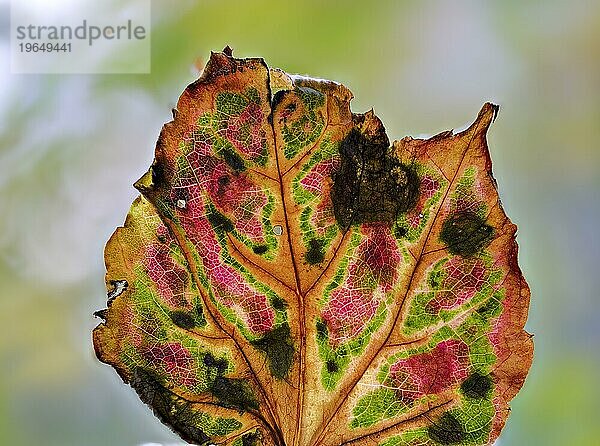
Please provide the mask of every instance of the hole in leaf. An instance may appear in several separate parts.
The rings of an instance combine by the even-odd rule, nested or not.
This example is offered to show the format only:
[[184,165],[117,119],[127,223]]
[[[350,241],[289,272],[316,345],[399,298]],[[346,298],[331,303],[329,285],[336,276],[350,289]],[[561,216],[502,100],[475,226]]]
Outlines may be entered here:
[[111,280],[110,283],[114,288],[107,293],[108,304],[112,303],[113,300],[127,290],[128,286],[127,280]]

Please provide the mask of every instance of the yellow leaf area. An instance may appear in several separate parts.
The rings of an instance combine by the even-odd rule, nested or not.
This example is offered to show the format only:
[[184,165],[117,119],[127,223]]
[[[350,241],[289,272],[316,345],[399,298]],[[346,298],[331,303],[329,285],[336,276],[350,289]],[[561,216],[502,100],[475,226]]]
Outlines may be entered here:
[[236,59],[228,49],[212,55],[199,80],[187,87],[159,137],[152,167],[135,185],[142,194],[133,203],[123,227],[117,229],[106,245],[108,308],[96,313],[103,321],[93,332],[98,359],[113,366],[161,420],[189,443],[244,446],[435,445],[481,445],[494,443],[507,419],[510,401],[521,387],[531,363],[533,343],[524,329],[530,294],[517,263],[516,228],[506,216],[499,200],[485,136],[498,108],[486,103],[472,125],[462,133],[445,132],[426,140],[407,138],[390,143],[381,121],[371,112],[356,114],[350,111],[351,92],[339,83],[296,76],[268,67],[262,59]]

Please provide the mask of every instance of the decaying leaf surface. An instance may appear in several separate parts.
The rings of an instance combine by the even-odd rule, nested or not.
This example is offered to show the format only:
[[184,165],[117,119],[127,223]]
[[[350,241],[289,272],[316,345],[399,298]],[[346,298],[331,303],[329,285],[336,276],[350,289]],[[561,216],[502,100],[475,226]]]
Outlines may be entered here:
[[523,329],[529,305],[529,290],[517,264],[516,228],[501,209],[485,137],[498,108],[486,103],[473,124],[462,133],[445,132],[426,140],[407,138],[390,143],[380,120],[372,112],[353,114],[350,109],[351,92],[338,83],[290,75],[267,67],[262,59],[236,59],[228,52],[213,53],[200,79],[189,86],[179,100],[173,120],[164,126],[157,144],[154,164],[135,185],[141,194],[132,205],[124,226],[117,229],[107,244],[105,254],[109,307],[97,313],[103,320],[92,336],[98,357],[115,368],[163,422],[190,443],[244,446],[365,445],[486,445],[496,440],[508,416],[508,404],[523,384],[532,359],[532,338]]

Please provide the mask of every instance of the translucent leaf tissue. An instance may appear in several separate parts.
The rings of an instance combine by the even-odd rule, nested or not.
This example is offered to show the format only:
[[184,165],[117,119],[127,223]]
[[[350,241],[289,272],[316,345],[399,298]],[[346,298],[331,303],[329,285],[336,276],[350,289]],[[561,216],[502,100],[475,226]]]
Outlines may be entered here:
[[499,436],[509,413],[509,403],[523,384],[532,360],[533,341],[525,329],[530,292],[517,263],[516,229],[503,210],[492,173],[486,134],[499,109],[487,102],[472,125],[460,133],[444,132],[429,139],[406,138],[390,143],[381,120],[371,111],[360,115],[350,111],[351,92],[339,83],[296,76],[268,67],[261,58],[236,59],[228,48],[212,55],[199,79],[186,88],[157,142],[154,163],[135,185],[141,195],[134,201],[125,222],[109,239],[105,251],[108,308],[96,313],[103,321],[93,332],[97,358],[113,367],[160,419],[186,441],[198,445],[265,446],[306,446],[379,445],[384,446],[489,445]]

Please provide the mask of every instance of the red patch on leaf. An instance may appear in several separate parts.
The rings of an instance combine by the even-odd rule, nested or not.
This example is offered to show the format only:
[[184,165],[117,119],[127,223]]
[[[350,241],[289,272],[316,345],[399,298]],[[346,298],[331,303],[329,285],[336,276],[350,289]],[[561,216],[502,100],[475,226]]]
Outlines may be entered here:
[[428,175],[424,175],[421,179],[420,186],[420,192],[418,201],[414,208],[407,213],[407,220],[411,227],[415,228],[419,226],[423,218],[424,218],[423,213],[426,201],[432,197],[440,189],[440,182]]
[[327,184],[327,181],[333,171],[336,170],[339,164],[339,157],[334,157],[318,162],[307,174],[300,182],[303,188],[317,196],[321,194],[325,185]]
[[228,119],[225,129],[221,131],[222,135],[231,142],[235,149],[251,160],[254,160],[262,154],[266,144],[266,136],[264,131],[261,127],[264,121],[263,113],[259,105],[254,103],[250,103],[239,116],[232,117]]
[[435,297],[431,300],[427,306],[428,311],[436,314],[443,309],[450,309],[458,307],[473,297],[476,293],[480,291],[486,282],[489,274],[484,262],[480,259],[462,258],[456,255],[446,262],[443,268],[445,275],[439,290],[435,292]]
[[194,361],[189,352],[181,344],[174,342],[163,344],[157,344],[149,348],[144,354],[145,359],[151,364],[157,364],[160,368],[165,373],[179,385],[190,388],[194,386],[197,382],[194,366]]
[[211,288],[219,301],[232,309],[248,324],[248,328],[254,333],[263,333],[272,329],[275,315],[265,294],[259,293],[250,287],[246,279],[232,267],[224,262],[221,257],[222,248],[218,240],[214,229],[207,218],[204,204],[197,186],[188,187],[188,194],[190,198],[185,209],[178,210],[178,215],[183,228],[197,250],[203,265],[203,269],[211,284]]
[[363,240],[356,249],[354,257],[349,263],[347,276],[343,284],[332,291],[330,300],[323,311],[322,316],[328,327],[330,344],[335,347],[355,337],[361,333],[375,314],[386,293],[390,291],[397,278],[401,257],[396,242],[387,225],[383,224],[362,225]]
[[398,361],[391,366],[390,370],[389,383],[398,389],[397,393],[403,402],[409,404],[424,395],[439,393],[466,379],[468,372],[468,346],[462,341],[451,339],[440,343],[430,352],[418,354]]
[[158,294],[166,303],[172,307],[181,307],[186,305],[185,290],[188,276],[186,270],[182,267],[174,262],[168,244],[152,244],[147,247],[145,264],[147,272],[150,278],[154,283],[157,289]]
[[241,174],[232,170],[225,162],[216,157],[203,155],[198,152],[191,152],[185,156],[191,169],[183,169],[178,172],[180,187],[174,189],[171,195],[172,200],[176,202],[182,195],[186,197],[193,195],[191,188],[200,188],[195,195],[200,195],[200,191],[205,192],[217,209],[231,220],[237,230],[259,245],[265,242],[264,230],[261,220],[261,214],[264,207],[267,203],[267,196],[261,187],[253,183],[245,173]]

